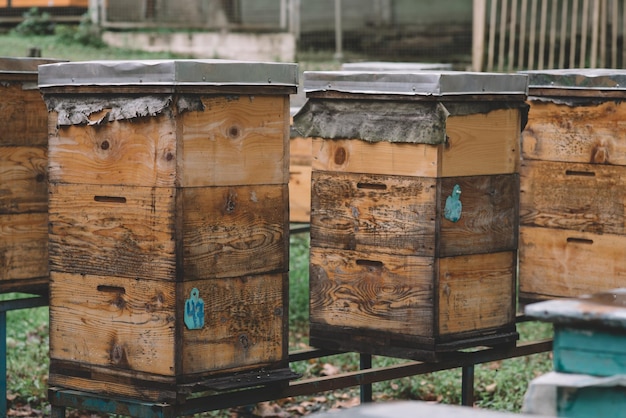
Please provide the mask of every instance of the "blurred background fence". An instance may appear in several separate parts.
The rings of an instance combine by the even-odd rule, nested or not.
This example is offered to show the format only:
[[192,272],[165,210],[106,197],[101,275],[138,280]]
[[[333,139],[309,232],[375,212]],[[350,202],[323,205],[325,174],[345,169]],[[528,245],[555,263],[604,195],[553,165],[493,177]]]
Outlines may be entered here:
[[[0,0],[0,23],[11,24],[19,21],[21,14],[33,5],[47,11],[59,22],[77,21],[88,9],[93,21],[109,32],[138,32],[159,34],[176,32],[197,33],[277,34],[288,35],[293,39],[293,53],[274,54],[278,60],[295,60],[317,54],[325,54],[343,61],[358,60],[373,60],[452,63],[455,69],[473,69],[477,71],[514,71],[528,69],[587,67],[623,68],[626,63],[625,33],[626,23],[626,0],[264,0]],[[215,48],[210,57],[222,57],[223,51]],[[126,42],[152,42],[150,38],[137,38]],[[284,40],[279,47],[275,40],[268,48],[284,49]],[[250,42],[250,38],[237,38],[235,42]]]
[[474,69],[490,71],[511,71],[519,69],[586,68],[623,68],[626,63],[626,51],[624,40],[626,21],[626,5],[624,0],[474,0]]

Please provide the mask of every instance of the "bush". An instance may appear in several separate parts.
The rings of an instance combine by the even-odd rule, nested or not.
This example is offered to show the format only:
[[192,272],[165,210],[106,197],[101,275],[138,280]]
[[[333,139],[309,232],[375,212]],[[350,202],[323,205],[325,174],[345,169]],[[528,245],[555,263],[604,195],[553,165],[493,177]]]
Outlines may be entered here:
[[93,23],[88,13],[86,13],[81,18],[80,24],[77,26],[73,26],[63,25],[56,28],[55,34],[62,40],[69,43],[78,43],[82,45],[100,48],[104,47],[105,43],[102,41],[101,30],[99,26]]
[[15,27],[14,31],[19,34],[28,36],[39,35],[50,35],[54,34],[54,23],[51,21],[49,13],[46,12],[40,13],[39,8],[33,7],[23,14],[24,19],[19,25]]

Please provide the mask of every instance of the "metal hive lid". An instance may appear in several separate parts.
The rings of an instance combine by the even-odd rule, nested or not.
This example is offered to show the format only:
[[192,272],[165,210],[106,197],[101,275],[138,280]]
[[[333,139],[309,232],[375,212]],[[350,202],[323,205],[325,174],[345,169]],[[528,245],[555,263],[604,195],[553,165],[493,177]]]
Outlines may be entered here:
[[476,72],[446,71],[416,71],[406,72],[384,71],[320,71],[320,72],[304,72],[304,87],[306,92],[325,91],[333,91],[347,93],[398,95],[429,96],[493,95],[527,95],[527,76],[520,74],[481,73]]
[[38,74],[38,66],[48,64],[62,62],[61,60],[55,59],[36,58],[20,57],[0,57],[0,74]]
[[374,61],[370,62],[363,62],[345,63],[341,65],[341,70],[346,71],[417,71],[440,70],[452,70],[452,64],[438,63],[425,63],[403,62],[383,62]]
[[557,89],[586,90],[610,90],[621,91],[626,90],[626,70],[610,69],[561,69],[557,70],[542,70],[522,71],[518,73],[528,75],[529,79],[529,89],[548,89],[552,88]]
[[89,61],[44,65],[39,68],[39,87],[82,86],[186,86],[279,86],[296,87],[298,83],[298,73],[297,64],[224,60],[138,60],[136,61]]
[[585,324],[626,329],[626,288],[618,288],[591,295],[584,295],[577,298],[557,299],[528,304],[525,308],[526,315],[543,321],[564,324]]

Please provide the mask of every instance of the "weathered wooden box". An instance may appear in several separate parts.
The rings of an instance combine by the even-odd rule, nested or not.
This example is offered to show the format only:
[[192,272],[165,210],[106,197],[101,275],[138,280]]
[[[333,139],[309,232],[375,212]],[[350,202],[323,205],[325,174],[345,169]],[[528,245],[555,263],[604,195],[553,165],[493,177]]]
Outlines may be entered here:
[[4,293],[9,292],[46,293],[49,279],[48,267],[47,162],[47,110],[37,87],[37,65],[55,62],[51,60],[26,58],[1,58],[0,63],[0,133],[0,292]]
[[626,70],[574,70],[529,71],[529,121],[522,135],[522,162],[520,172],[521,193],[520,204],[520,298],[530,301],[558,297],[572,297],[618,287],[625,285],[626,263],[621,250],[626,244],[623,190],[626,183],[626,147],[624,123],[626,116],[626,105],[623,101],[626,96]]
[[310,341],[313,346],[436,361],[443,353],[470,346],[514,343],[517,338],[515,319],[519,176],[519,140],[526,89],[526,76],[444,72],[305,72],[308,101],[295,119],[296,128],[313,138],[310,275]]
[[[41,66],[39,84],[50,113],[49,170],[50,272],[50,385],[157,401],[176,401],[195,391],[238,384],[234,374],[253,373],[257,384],[291,377],[287,359],[289,222],[288,187],[289,95],[297,86],[297,65],[213,60],[168,60],[162,61],[87,62]],[[240,376],[240,385],[251,384]]]

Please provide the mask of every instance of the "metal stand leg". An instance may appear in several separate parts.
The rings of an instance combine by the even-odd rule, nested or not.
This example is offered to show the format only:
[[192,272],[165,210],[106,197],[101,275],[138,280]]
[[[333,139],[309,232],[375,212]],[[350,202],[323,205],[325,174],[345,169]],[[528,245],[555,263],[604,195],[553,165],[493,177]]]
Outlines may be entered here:
[[473,406],[474,402],[474,372],[475,370],[474,365],[470,365],[462,367],[462,405],[467,406]]
[[[371,403],[373,399],[372,383],[360,385],[360,398],[361,404],[366,403]],[[372,356],[368,354],[364,354],[360,353],[360,370],[368,369],[372,368]]]

